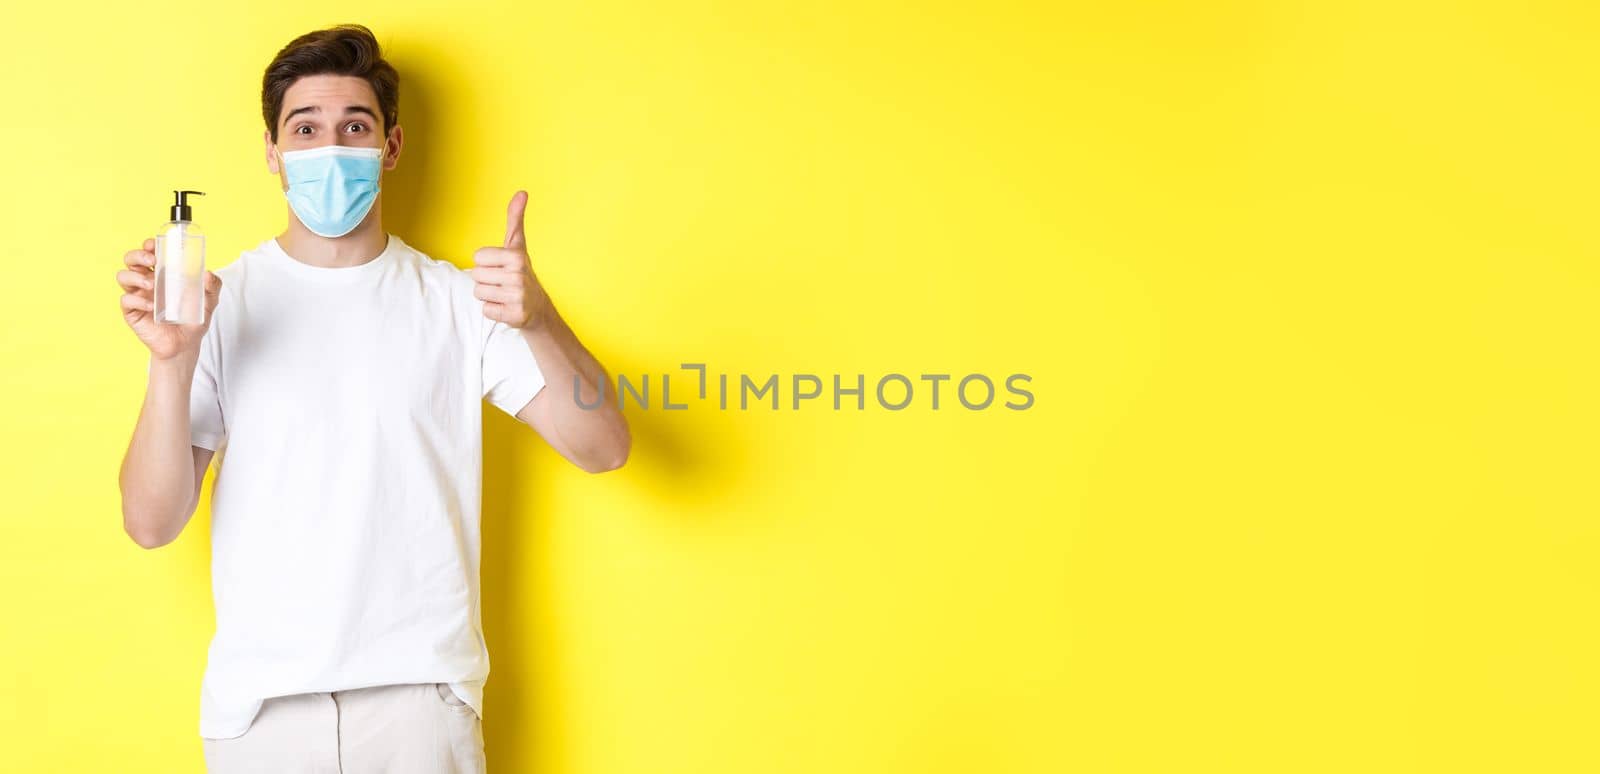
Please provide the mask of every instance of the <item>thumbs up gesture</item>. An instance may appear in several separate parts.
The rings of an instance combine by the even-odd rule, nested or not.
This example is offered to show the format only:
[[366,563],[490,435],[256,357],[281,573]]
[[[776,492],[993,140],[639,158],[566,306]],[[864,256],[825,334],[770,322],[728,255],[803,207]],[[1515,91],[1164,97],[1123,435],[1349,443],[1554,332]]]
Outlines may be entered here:
[[507,226],[503,247],[487,246],[474,251],[474,267],[469,271],[475,282],[474,296],[483,302],[484,316],[513,328],[537,327],[545,321],[552,307],[550,300],[533,273],[524,235],[523,218],[527,200],[527,192],[517,191],[512,198],[507,210]]

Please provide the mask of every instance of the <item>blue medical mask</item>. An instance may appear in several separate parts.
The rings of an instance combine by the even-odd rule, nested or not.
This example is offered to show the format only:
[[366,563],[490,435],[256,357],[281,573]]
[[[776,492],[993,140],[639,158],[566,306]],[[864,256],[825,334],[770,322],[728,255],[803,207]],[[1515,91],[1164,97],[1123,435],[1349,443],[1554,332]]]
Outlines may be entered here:
[[335,238],[347,234],[360,224],[375,202],[379,188],[382,148],[329,145],[303,150],[278,152],[289,187],[284,193],[292,209],[307,229],[322,237]]

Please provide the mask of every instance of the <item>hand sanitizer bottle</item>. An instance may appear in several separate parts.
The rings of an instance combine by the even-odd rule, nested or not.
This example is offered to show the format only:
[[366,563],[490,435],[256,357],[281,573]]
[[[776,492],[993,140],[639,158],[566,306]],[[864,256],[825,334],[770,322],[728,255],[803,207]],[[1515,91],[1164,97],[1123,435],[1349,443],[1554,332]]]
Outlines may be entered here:
[[204,283],[205,279],[204,236],[193,220],[191,208],[187,200],[188,195],[205,195],[200,191],[174,190],[175,199],[170,211],[170,222],[165,223],[156,237],[156,259],[154,297],[155,316],[158,322],[177,324],[199,324],[204,322],[205,314]]

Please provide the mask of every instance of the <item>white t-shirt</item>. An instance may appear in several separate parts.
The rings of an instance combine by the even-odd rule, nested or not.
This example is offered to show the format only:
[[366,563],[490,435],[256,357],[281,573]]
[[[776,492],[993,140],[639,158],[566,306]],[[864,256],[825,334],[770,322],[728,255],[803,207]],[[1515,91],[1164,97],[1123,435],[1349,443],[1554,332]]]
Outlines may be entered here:
[[297,261],[272,238],[216,271],[224,286],[200,351],[191,394],[192,444],[216,451],[212,503],[212,574],[216,621],[201,692],[200,734],[210,738],[232,738],[247,732],[266,697],[400,683],[445,682],[480,715],[489,662],[481,627],[479,585],[483,399],[514,416],[544,385],[544,378],[521,332],[484,317],[471,276],[454,265],[424,256],[391,233],[381,255],[357,267],[323,268]]

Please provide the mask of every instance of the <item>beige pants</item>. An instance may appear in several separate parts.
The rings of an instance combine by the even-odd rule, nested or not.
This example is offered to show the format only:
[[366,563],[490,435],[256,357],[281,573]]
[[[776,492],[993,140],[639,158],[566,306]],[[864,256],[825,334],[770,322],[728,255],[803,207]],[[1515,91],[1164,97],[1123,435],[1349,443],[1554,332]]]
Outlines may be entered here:
[[201,739],[208,773],[213,774],[482,774],[486,768],[481,721],[471,707],[460,701],[444,682],[389,685],[342,691],[295,694],[267,699],[248,731],[236,739]]

